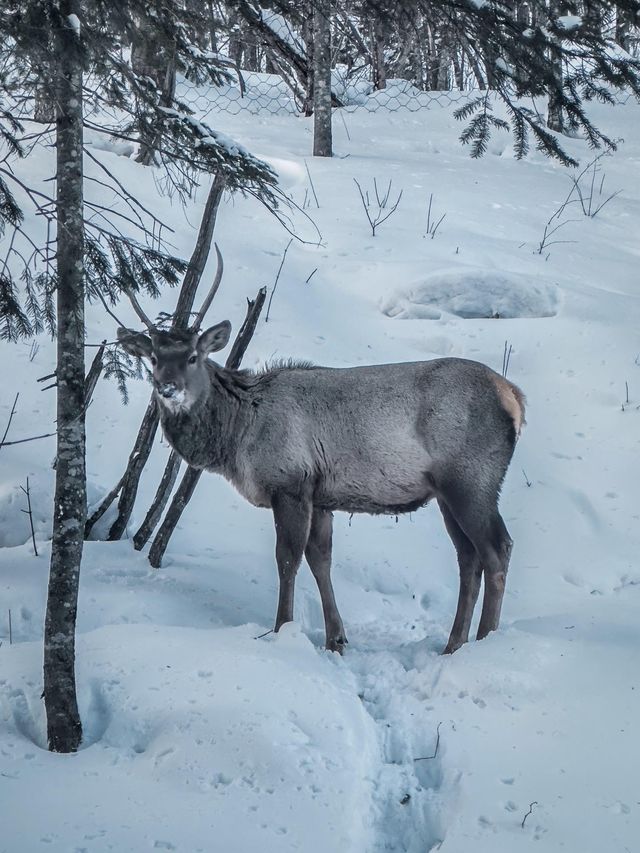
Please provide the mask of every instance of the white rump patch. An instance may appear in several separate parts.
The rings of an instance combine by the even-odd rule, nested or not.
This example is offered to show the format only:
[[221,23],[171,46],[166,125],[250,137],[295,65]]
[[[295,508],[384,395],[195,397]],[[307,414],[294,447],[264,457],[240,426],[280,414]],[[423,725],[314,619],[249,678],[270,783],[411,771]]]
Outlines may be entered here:
[[560,289],[554,284],[533,276],[492,270],[458,269],[435,273],[407,288],[398,290],[383,301],[380,306],[381,311],[389,317],[404,319],[439,319],[443,312],[466,319],[481,318],[536,318],[556,316],[560,302]]

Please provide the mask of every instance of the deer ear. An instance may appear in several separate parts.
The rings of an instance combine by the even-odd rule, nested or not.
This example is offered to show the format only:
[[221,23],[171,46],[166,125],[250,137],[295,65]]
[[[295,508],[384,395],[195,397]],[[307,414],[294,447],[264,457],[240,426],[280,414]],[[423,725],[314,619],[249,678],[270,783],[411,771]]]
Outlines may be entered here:
[[231,325],[228,321],[224,321],[211,327],[201,334],[197,343],[197,348],[200,353],[206,354],[223,349],[227,344],[229,340],[231,329]]
[[138,357],[150,357],[152,350],[152,344],[150,338],[145,334],[121,327],[117,331],[117,337],[119,342],[128,354]]

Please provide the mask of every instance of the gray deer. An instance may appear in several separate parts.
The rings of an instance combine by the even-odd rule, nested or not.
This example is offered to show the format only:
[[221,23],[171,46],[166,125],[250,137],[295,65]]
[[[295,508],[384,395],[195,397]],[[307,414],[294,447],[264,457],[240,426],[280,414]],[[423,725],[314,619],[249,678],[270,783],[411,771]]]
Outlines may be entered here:
[[[225,369],[208,358],[228,344],[231,327],[227,320],[199,332],[211,300],[208,296],[189,331],[160,331],[143,312],[133,294],[128,295],[148,330],[149,335],[120,327],[117,338],[128,353],[150,360],[162,427],[169,443],[189,465],[221,474],[253,505],[272,509],[275,524],[279,593],[275,630],[293,619],[295,577],[304,554],[317,583],[322,603],[327,649],[341,652],[347,640],[330,579],[333,511],[393,515],[414,511],[435,497],[458,556],[460,583],[457,612],[444,653],[452,653],[468,640],[472,615],[484,573],[484,596],[477,640],[498,627],[512,542],[498,509],[499,492],[524,420],[524,396],[516,386],[481,363],[458,358],[333,369],[292,362],[256,372]],[[218,270],[212,293],[217,289],[222,273],[222,259],[218,251]]]

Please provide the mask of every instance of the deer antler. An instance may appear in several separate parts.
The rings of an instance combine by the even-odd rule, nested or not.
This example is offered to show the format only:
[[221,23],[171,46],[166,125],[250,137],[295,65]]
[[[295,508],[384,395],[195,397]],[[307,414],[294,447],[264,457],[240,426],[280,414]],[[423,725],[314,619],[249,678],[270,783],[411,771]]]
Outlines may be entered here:
[[214,244],[218,263],[216,275],[213,283],[194,322],[191,327],[194,331],[199,329],[215,295],[219,287],[222,277],[224,265],[222,256],[217,244]]
[[134,293],[129,289],[125,287],[125,291],[137,315],[147,327],[150,332],[153,332],[157,331],[155,326],[142,309]]

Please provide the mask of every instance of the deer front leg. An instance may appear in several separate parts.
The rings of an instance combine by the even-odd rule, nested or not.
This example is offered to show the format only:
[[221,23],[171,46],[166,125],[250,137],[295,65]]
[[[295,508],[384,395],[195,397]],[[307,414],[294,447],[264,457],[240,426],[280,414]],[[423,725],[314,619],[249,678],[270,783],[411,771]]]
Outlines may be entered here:
[[336,603],[330,575],[331,565],[332,539],[332,514],[328,511],[314,508],[311,523],[309,537],[306,545],[305,554],[307,561],[316,581],[320,593],[325,624],[326,640],[326,648],[331,651],[338,651],[341,655],[347,641],[342,621]]
[[302,559],[310,528],[312,509],[311,501],[301,496],[294,496],[278,492],[271,500],[276,532],[276,558],[279,576],[279,595],[275,626],[276,633],[283,624],[293,620],[293,613],[295,578]]

